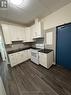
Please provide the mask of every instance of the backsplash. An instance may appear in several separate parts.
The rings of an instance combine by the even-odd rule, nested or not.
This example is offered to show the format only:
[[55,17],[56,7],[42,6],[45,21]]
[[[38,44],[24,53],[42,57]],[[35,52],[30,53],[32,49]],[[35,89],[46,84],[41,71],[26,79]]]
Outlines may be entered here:
[[35,44],[34,42],[32,46],[38,48],[44,48],[44,38],[37,38],[36,40],[35,38]]
[[23,43],[22,39],[21,41],[12,41],[12,44],[23,44]]
[[31,47],[32,46],[31,43],[23,43],[19,41],[20,42],[14,42],[11,44],[6,45],[5,44],[6,50],[13,50],[18,49]]
[[35,40],[36,44],[44,44],[44,38],[40,38]]

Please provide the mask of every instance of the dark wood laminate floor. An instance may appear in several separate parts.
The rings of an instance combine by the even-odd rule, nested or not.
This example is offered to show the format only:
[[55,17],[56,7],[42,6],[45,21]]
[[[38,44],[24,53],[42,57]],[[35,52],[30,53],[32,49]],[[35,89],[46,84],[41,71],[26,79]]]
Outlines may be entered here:
[[9,68],[8,79],[7,78],[8,85],[6,85],[6,87],[7,95],[71,95],[71,71],[65,70],[62,68],[57,66],[53,66],[48,70],[41,66],[38,66],[34,64],[30,61],[26,61],[28,62],[25,62],[19,65],[12,68]]

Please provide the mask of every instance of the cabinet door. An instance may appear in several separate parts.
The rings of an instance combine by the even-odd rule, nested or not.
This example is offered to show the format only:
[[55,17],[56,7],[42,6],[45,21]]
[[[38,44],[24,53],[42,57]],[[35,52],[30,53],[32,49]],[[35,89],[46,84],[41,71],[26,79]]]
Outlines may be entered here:
[[38,38],[43,36],[42,33],[42,29],[41,22],[38,22],[33,25],[32,26],[32,32],[33,30],[32,37],[34,38]]
[[31,39],[30,34],[30,28],[28,27],[29,28],[25,28],[25,42],[30,42],[30,37]]
[[24,62],[25,60],[24,55],[24,51],[20,51],[19,54],[20,63]]
[[23,40],[24,42],[25,38],[25,29],[22,27],[20,30],[20,34],[21,40]]
[[11,40],[13,41],[17,41],[24,40],[24,28],[22,27],[11,25],[9,25],[9,29],[11,33]]
[[16,30],[17,36],[17,40],[24,40],[24,28],[22,27],[18,27],[17,25]]
[[9,27],[8,25],[2,24],[3,33],[6,45],[7,44],[11,44],[12,43],[11,40],[10,32]]
[[52,66],[53,62],[53,51],[47,54],[47,67],[48,69]]
[[39,53],[39,64],[40,64],[45,67],[47,68],[47,55],[43,53]]
[[36,38],[37,34],[36,36],[36,27],[35,23],[32,27],[32,29],[33,33],[32,31],[33,38]]
[[15,54],[9,54],[9,58],[11,66],[12,67],[16,65],[17,64],[16,59],[16,58]]
[[36,35],[37,39],[38,37],[42,37],[42,35],[41,24],[39,21],[37,24],[36,22]]
[[25,61],[28,60],[28,51],[26,50],[24,50],[24,59]]
[[25,50],[23,51],[18,52],[11,54],[9,54],[10,63],[12,67],[25,61],[29,59],[30,59],[31,54],[30,50]]
[[34,29],[35,31],[34,26],[33,24],[30,28],[31,30],[30,34],[31,40],[31,41],[35,41],[32,39],[35,38],[35,33]]
[[21,62],[21,56],[20,52],[16,52],[18,53],[14,53],[16,54],[17,64],[20,64]]
[[9,27],[11,38],[12,41],[17,41],[18,37],[17,39],[17,30],[15,26],[11,25],[9,25]]
[[31,49],[30,49],[28,50],[27,51],[28,59],[31,59]]
[[12,67],[25,61],[23,57],[23,52],[15,52],[17,53],[9,54],[10,64],[11,62],[11,67]]
[[20,39],[21,41],[21,33],[20,29],[21,31],[20,27],[16,27],[16,33],[18,42]]
[[16,40],[18,41],[22,40],[22,32],[21,34],[22,30],[21,32],[21,27],[17,26],[15,26]]

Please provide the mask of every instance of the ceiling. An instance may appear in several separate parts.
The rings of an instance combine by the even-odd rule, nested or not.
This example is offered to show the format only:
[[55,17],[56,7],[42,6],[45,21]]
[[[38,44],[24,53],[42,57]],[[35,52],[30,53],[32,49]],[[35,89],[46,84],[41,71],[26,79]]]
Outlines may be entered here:
[[22,1],[24,2],[22,7],[13,5],[10,1],[10,0],[8,2],[8,8],[4,9],[0,9],[0,16],[1,20],[3,20],[17,23],[22,24],[27,24],[32,23],[35,18],[37,18],[41,19],[46,16],[50,14],[58,9],[71,2],[71,0],[26,0]]

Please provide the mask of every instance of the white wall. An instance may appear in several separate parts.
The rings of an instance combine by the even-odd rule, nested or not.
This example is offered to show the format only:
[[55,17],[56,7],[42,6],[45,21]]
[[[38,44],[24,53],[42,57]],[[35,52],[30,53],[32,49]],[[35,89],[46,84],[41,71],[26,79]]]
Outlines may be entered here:
[[[53,37],[54,37],[53,41],[53,45],[52,46],[48,46],[45,42],[45,48],[52,49],[54,50],[54,64],[55,62],[56,56],[55,58],[56,50],[56,28],[55,27],[59,25],[63,25],[62,24],[71,22],[71,3],[67,5],[55,12],[49,15],[41,20],[43,23],[44,30],[47,32],[52,32],[53,30]],[[46,34],[45,33],[45,35],[46,35]]]
[[71,22],[71,3],[67,5],[57,11],[42,19],[42,20],[44,27],[45,30],[51,28],[62,24]]

